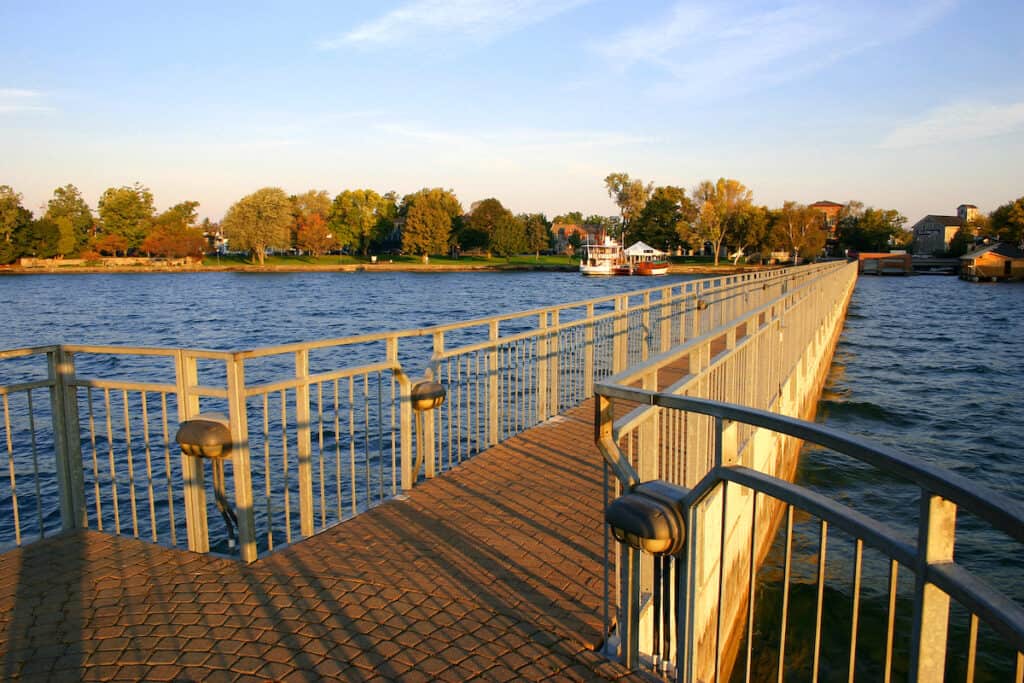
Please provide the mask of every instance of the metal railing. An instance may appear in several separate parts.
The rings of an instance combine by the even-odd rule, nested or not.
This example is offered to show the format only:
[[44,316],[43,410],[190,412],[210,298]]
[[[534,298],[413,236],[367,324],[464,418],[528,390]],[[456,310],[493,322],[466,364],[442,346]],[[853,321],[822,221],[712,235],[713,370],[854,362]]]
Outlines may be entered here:
[[[1024,542],[1024,506],[981,489],[960,476],[914,461],[892,451],[799,419],[813,412],[854,280],[851,266],[804,283],[723,326],[597,384],[597,439],[612,479],[609,496],[632,492],[643,482],[667,481],[684,492],[685,545],[678,555],[665,559],[609,542],[605,622],[611,636],[607,650],[636,668],[644,666],[683,681],[799,679],[887,680],[905,675],[916,681],[938,681],[947,673],[969,680],[1021,680],[1024,670],[1024,613],[1016,603],[954,557],[957,514],[971,520],[971,536],[1006,535],[1013,544]],[[877,509],[875,517],[791,482],[802,442],[819,444],[876,469],[881,479],[902,481],[921,492],[916,540]],[[1024,558],[1017,544],[1001,557]]]
[[[960,475],[917,461],[893,451],[816,424],[738,405],[604,384],[597,390],[605,399],[622,400],[680,414],[701,415],[713,421],[715,449],[713,467],[686,493],[683,509],[687,532],[684,551],[659,567],[661,574],[675,579],[651,583],[661,605],[677,600],[675,609],[658,613],[649,638],[659,643],[657,667],[663,672],[673,668],[679,681],[728,679],[737,660],[745,680],[819,679],[825,650],[833,656],[830,678],[889,680],[898,670],[914,681],[939,681],[955,673],[965,680],[1021,680],[1024,675],[1024,607],[956,560],[956,525],[962,512],[975,518],[975,532],[1002,535],[1016,544],[1005,560],[1020,565],[1024,552],[1024,505],[995,492],[984,490]],[[823,446],[918,488],[921,500],[916,538],[909,538],[883,517],[874,517],[758,468],[754,448],[737,449],[736,431],[739,425]],[[696,608],[703,576],[710,573],[716,607],[712,615],[713,643],[701,648]],[[780,547],[781,572],[759,570],[760,561],[779,540],[758,533],[780,519],[784,522]],[[875,621],[885,625],[883,633],[868,633],[861,625],[864,595],[870,591],[876,595]],[[836,619],[836,596],[829,596],[831,620],[824,617],[827,583],[845,584],[847,617]],[[634,594],[621,601],[635,610],[629,617],[639,624],[642,579],[635,577],[628,584]],[[803,611],[803,626],[793,616],[794,592],[799,589],[814,596]],[[757,596],[781,593],[781,604],[761,611]],[[721,568],[741,564],[740,591]],[[794,546],[815,563],[811,573],[794,561]],[[979,625],[990,627],[986,653],[979,653]],[[865,639],[880,647],[876,653],[862,651]],[[904,571],[913,576],[911,586],[899,585]],[[734,625],[727,623],[727,616],[738,611],[742,618]],[[630,657],[639,665],[639,636]],[[633,572],[640,572],[639,562],[624,560]],[[745,527],[735,530],[731,521],[745,519]],[[950,602],[960,606],[963,613],[954,616]],[[954,654],[948,647],[954,639],[960,647]]]
[[[240,556],[244,561],[319,531],[412,487],[419,476],[434,476],[507,437],[542,422],[592,395],[594,383],[710,330],[842,264],[827,264],[691,281],[529,311],[425,328],[238,351],[67,345],[0,351],[0,426],[8,484],[0,494],[0,531],[0,546],[21,545],[61,529],[90,528],[198,551],[226,551],[227,534],[220,520],[206,513],[212,490],[203,460],[183,456],[172,440],[181,422],[214,410],[228,415],[233,445],[224,477],[238,515]],[[409,397],[416,378],[425,374],[445,384],[449,397],[417,434]],[[424,454],[422,471],[413,471],[417,453]]]

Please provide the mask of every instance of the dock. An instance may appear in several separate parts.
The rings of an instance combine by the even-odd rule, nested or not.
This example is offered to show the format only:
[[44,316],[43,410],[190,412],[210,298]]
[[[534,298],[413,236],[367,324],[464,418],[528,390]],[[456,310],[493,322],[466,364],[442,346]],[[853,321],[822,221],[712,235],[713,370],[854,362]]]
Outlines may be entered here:
[[0,647],[4,680],[292,681],[337,680],[642,680],[595,650],[602,644],[603,519],[601,458],[593,441],[593,406],[591,401],[491,448],[457,468],[363,514],[248,565],[227,558],[166,548],[131,538],[90,531],[72,531],[0,555]]

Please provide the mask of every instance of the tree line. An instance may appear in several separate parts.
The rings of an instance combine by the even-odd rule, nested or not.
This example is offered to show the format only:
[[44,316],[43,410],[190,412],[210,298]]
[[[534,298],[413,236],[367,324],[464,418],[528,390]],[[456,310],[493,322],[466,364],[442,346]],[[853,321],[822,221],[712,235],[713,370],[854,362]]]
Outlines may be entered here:
[[[219,224],[197,218],[198,201],[183,201],[157,213],[152,192],[141,183],[104,190],[94,212],[73,184],[57,187],[39,218],[22,205],[22,196],[8,185],[0,185],[0,264],[10,263],[24,256],[93,258],[133,254],[174,258],[202,255],[212,249],[212,236],[223,235],[234,251],[248,251],[259,264],[268,250],[297,250],[314,256],[343,250],[357,254],[400,252],[422,256],[473,251],[504,257],[547,250],[553,244],[552,223],[569,223],[603,230],[627,244],[639,240],[666,251],[711,249],[716,263],[723,252],[754,259],[784,250],[795,258],[815,258],[828,245],[837,250],[878,251],[907,246],[912,236],[902,227],[907,220],[895,210],[867,207],[855,200],[843,205],[831,226],[817,209],[789,200],[776,209],[754,203],[752,191],[736,179],[703,180],[689,191],[674,185],[655,186],[620,172],[607,175],[603,186],[619,209],[619,216],[587,216],[575,210],[549,221],[543,213],[514,214],[493,197],[473,203],[466,212],[452,189],[427,188],[399,197],[394,191],[380,194],[370,189],[343,190],[333,197],[325,190],[311,190],[294,196],[277,187],[262,188],[233,203]],[[1024,228],[1024,197],[997,208],[985,221],[989,234],[1006,241],[1020,242]]]

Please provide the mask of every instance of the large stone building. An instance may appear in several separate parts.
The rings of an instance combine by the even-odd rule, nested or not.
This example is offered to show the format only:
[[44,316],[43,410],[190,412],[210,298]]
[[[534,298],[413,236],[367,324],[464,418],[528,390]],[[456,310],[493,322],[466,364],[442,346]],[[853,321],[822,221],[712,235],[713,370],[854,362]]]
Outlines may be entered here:
[[978,208],[971,204],[961,204],[957,209],[957,215],[927,215],[912,226],[914,238],[914,254],[929,255],[948,251],[951,241],[961,227],[975,220],[978,215]]

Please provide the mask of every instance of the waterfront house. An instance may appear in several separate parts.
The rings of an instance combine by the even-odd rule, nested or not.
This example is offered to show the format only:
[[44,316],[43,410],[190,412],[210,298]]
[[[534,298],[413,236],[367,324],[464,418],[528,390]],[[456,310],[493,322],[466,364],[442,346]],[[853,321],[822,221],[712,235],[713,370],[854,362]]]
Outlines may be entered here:
[[995,243],[973,251],[961,257],[961,277],[972,281],[987,280],[1024,280],[1024,252],[1015,246],[1004,243]]
[[916,255],[931,255],[941,252],[947,252],[951,241],[961,227],[972,223],[978,218],[978,208],[972,204],[962,204],[957,207],[957,215],[927,215],[912,226],[914,246],[913,250]]

